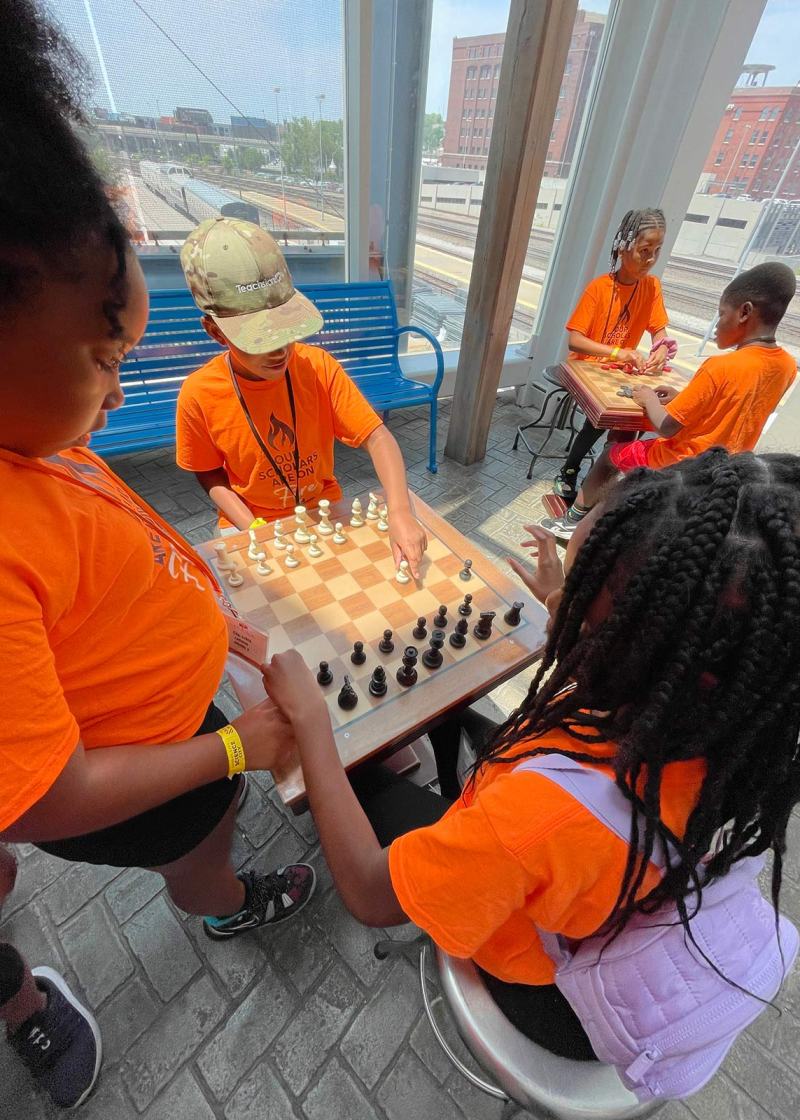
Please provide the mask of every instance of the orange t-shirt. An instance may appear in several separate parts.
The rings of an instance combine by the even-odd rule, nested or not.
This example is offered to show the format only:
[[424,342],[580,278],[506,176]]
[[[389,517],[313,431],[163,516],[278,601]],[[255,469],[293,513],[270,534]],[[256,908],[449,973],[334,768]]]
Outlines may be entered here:
[[54,785],[80,737],[87,748],[182,741],[197,731],[222,676],[227,650],[227,629],[215,595],[215,580],[191,548],[87,449],[71,449],[49,459],[29,459],[0,449],[0,646],[3,668],[0,678],[0,709],[6,714],[0,734],[0,831],[18,819]]
[[711,357],[705,361],[689,383],[664,409],[684,427],[670,439],[659,438],[648,443],[647,462],[649,467],[657,469],[691,456],[696,456],[711,447],[721,445],[733,454],[754,449],[767,420],[796,376],[797,370],[795,359],[781,348],[750,346],[738,350]]
[[[391,881],[404,912],[445,951],[460,958],[471,958],[489,973],[504,981],[540,985],[554,982],[554,966],[542,946],[536,927],[577,939],[591,935],[605,923],[617,901],[629,847],[574,798],[541,774],[514,771],[512,765],[485,765],[476,781],[436,824],[404,834],[393,842],[388,853]],[[674,833],[682,835],[706,771],[703,759],[669,764],[662,775],[661,817]],[[553,746],[575,751],[576,741],[557,729],[535,742],[536,746]],[[591,746],[579,743],[579,749],[607,757],[614,751],[610,744]],[[658,871],[649,866],[641,894],[647,894],[658,882]],[[511,756],[534,746],[529,740],[514,746]]]
[[[642,278],[635,287],[622,285],[614,281],[610,275],[604,274],[592,280],[587,286],[566,325],[567,331],[574,330],[599,343],[624,348],[636,348],[646,330],[652,335],[668,325],[659,278],[649,275]],[[627,305],[628,316],[620,322],[620,316]],[[570,355],[580,357],[580,353]]]
[[238,382],[256,428],[292,488],[288,490],[257,443],[234,390],[226,354],[219,355],[191,374],[181,387],[177,409],[177,463],[183,469],[200,473],[224,467],[232,487],[256,516],[274,520],[295,506],[295,439],[300,457],[300,503],[313,506],[322,498],[335,501],[343,495],[334,474],[334,439],[358,447],[383,422],[336,360],[322,348],[296,343],[288,364],[295,401],[297,432],[293,426],[286,381],[254,381],[238,378]]

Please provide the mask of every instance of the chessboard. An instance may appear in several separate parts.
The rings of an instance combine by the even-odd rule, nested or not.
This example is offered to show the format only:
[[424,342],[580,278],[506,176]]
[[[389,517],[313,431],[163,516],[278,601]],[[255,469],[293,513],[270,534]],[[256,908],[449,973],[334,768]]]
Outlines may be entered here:
[[568,359],[560,365],[558,376],[561,383],[575,399],[589,421],[597,428],[636,431],[653,431],[652,427],[641,406],[627,396],[619,395],[623,387],[633,387],[638,384],[663,385],[681,390],[688,384],[689,376],[673,368],[651,375],[628,373],[623,369],[603,369],[604,362],[573,359]]
[[[284,551],[275,550],[272,525],[255,530],[258,547],[266,553],[270,574],[260,576],[256,561],[249,556],[250,539],[248,532],[226,537],[227,563],[233,563],[241,585],[230,587],[227,571],[219,571],[218,539],[200,546],[237,613],[268,636],[269,655],[295,648],[315,675],[324,661],[333,677],[329,684],[317,684],[325,697],[342,762],[349,767],[378,754],[405,746],[446,713],[478,698],[534,661],[544,645],[546,613],[519,584],[499,570],[470,543],[419,499],[414,499],[415,511],[429,538],[418,581],[399,583],[387,532],[378,531],[375,520],[351,528],[349,502],[334,503],[330,520],[343,522],[346,541],[337,545],[331,536],[317,536],[323,555],[310,558],[307,544],[294,544],[299,567],[287,570]],[[264,698],[260,673],[239,657],[230,656],[227,670],[243,708]],[[279,793],[286,803],[302,811],[305,792],[299,767],[295,762],[275,777]],[[407,646],[417,650],[416,683],[404,687],[397,678]],[[425,667],[422,655],[430,648],[434,630],[443,632],[440,668]],[[355,707],[341,708],[338,698],[346,675],[355,694]],[[370,682],[378,665],[384,670],[386,691],[381,697],[370,692]],[[475,636],[482,612],[494,612],[489,637]],[[468,623],[463,648],[449,642],[460,621]],[[518,624],[504,619],[515,602],[522,605]],[[282,521],[286,541],[293,541],[294,516]],[[356,642],[363,643],[364,660],[359,664],[350,660]],[[318,528],[319,515],[314,510],[307,515],[310,530]],[[427,635],[417,639],[412,633],[423,618]],[[433,625],[441,606],[447,611],[444,623]],[[465,560],[472,560],[468,580],[461,578]],[[468,595],[469,615],[458,613]],[[391,631],[391,652],[384,632]]]

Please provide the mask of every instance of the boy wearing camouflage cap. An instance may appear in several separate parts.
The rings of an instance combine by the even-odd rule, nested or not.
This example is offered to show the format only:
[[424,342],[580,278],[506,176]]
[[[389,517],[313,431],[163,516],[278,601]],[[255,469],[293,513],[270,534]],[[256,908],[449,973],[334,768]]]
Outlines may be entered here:
[[187,377],[179,394],[177,412],[177,463],[193,473],[220,510],[220,525],[247,529],[257,517],[273,521],[298,505],[315,506],[322,498],[335,501],[343,495],[333,472],[334,441],[366,447],[392,513],[390,533],[396,562],[405,557],[415,577],[428,540],[412,512],[402,455],[395,439],[336,360],[323,349],[300,342],[321,329],[323,320],[314,304],[294,288],[285,260],[273,237],[254,224],[229,217],[205,220],[189,235],[181,251],[181,261],[190,291],[204,315],[203,324],[209,335],[227,349]]

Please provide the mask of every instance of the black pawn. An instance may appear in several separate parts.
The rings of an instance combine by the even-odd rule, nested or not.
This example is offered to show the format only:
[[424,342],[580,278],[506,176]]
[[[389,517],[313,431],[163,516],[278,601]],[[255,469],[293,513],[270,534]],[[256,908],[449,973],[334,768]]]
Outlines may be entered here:
[[392,629],[386,629],[383,634],[383,638],[380,642],[378,648],[381,653],[388,654],[394,651],[394,643],[392,639]]
[[358,698],[357,694],[353,688],[349,677],[345,674],[344,683],[338,695],[337,700],[339,706],[345,710],[351,710],[358,704]]
[[429,642],[429,648],[424,651],[422,655],[422,661],[425,666],[430,669],[438,669],[442,664],[443,659],[441,649],[444,643],[445,637],[444,633],[440,630],[433,630]]
[[317,680],[320,685],[325,686],[330,685],[333,680],[333,675],[326,660],[319,663],[319,670],[317,674]]
[[361,640],[354,643],[353,651],[351,654],[351,662],[356,665],[362,665],[366,660],[366,655],[364,651],[364,644]]
[[524,605],[521,601],[515,601],[509,610],[504,614],[504,620],[507,625],[514,626],[519,625],[522,610]]
[[369,692],[374,696],[379,697],[385,695],[387,688],[385,669],[382,665],[377,665],[373,671],[371,679],[369,683]]
[[417,625],[412,632],[415,639],[421,640],[427,637],[426,618],[420,617],[417,621]]
[[416,664],[418,659],[418,651],[416,647],[409,646],[404,649],[401,666],[396,673],[396,680],[404,687],[409,687],[416,683],[418,676],[416,668]]
[[474,636],[481,640],[485,640],[492,636],[492,624],[495,617],[495,612],[490,611],[481,612],[479,621],[473,629]]
[[464,564],[463,568],[459,573],[459,578],[462,580],[467,581],[471,579],[472,559],[465,559],[463,563]]
[[466,637],[468,630],[468,623],[466,618],[460,618],[457,623],[454,631],[450,636],[449,641],[451,646],[458,649],[463,648],[466,643]]
[[433,626],[439,630],[447,625],[447,606],[443,604],[439,606],[438,612],[433,621]]
[[468,593],[464,596],[464,600],[458,609],[460,615],[467,618],[472,612],[471,602],[473,598],[472,594]]

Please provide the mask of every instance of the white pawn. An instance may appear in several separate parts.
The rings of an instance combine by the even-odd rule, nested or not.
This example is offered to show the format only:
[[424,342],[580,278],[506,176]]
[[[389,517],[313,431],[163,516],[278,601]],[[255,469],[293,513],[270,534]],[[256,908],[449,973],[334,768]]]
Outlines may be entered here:
[[330,521],[330,501],[326,499],[321,499],[318,504],[320,516],[320,521],[317,527],[318,533],[323,536],[329,536],[333,534],[334,529]]
[[352,503],[350,523],[350,527],[360,527],[364,525],[364,519],[362,513],[362,506],[360,501],[357,497]]
[[346,543],[347,539],[346,535],[343,532],[343,524],[340,522],[336,522],[334,535],[333,537],[333,541],[338,544],[342,544]]
[[381,508],[376,528],[380,531],[389,531],[388,514],[388,507],[384,504]]
[[318,538],[316,533],[312,532],[310,535],[310,544],[308,550],[308,555],[313,558],[316,558],[323,555],[323,551],[318,542]]
[[217,566],[220,571],[232,571],[235,567],[234,563],[229,559],[226,546],[224,542],[220,541],[214,545],[214,549],[217,555]]
[[366,514],[366,519],[370,521],[375,521],[379,519],[378,502],[378,498],[374,493],[370,492],[369,497],[369,502]]
[[250,544],[248,550],[248,556],[251,560],[258,561],[262,559],[266,555],[260,545],[257,539],[256,532],[253,528],[248,531],[250,539]]
[[271,575],[272,569],[268,564],[266,554],[262,553],[256,566],[256,570],[259,575],[264,576]]
[[300,561],[294,554],[294,545],[291,543],[286,543],[286,549],[285,564],[288,569],[293,569],[299,566]]
[[396,581],[401,584],[405,584],[409,583],[411,578],[409,572],[409,564],[407,560],[404,559],[400,561],[396,576]]
[[284,536],[283,528],[281,520],[276,520],[274,523],[274,538],[273,543],[275,549],[282,550],[286,548],[286,542]]
[[229,586],[234,587],[240,586],[244,583],[243,577],[236,569],[230,571],[227,580]]
[[297,527],[294,534],[294,538],[297,543],[302,544],[308,543],[310,539],[306,526],[306,508],[300,505],[295,507],[295,522]]

